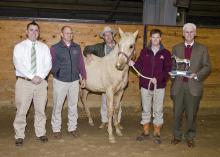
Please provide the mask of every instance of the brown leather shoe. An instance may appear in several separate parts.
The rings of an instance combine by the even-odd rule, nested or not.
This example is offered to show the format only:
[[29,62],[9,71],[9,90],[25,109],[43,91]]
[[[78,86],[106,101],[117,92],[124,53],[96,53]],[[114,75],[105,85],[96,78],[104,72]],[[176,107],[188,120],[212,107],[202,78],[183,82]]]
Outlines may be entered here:
[[43,135],[45,136],[42,136],[38,137],[38,140],[43,143],[49,142],[48,141],[48,140],[47,136]]
[[80,136],[79,135],[75,129],[74,131],[70,131],[69,134],[74,137],[76,138]]
[[193,139],[191,140],[187,140],[187,145],[190,149],[191,148],[195,147],[195,143]]
[[171,144],[175,145],[181,142],[181,140],[174,138],[171,142]]
[[15,140],[15,145],[18,146],[23,146],[23,141],[25,141],[21,138],[19,138]]
[[54,138],[59,139],[63,138],[62,137],[62,136],[61,132],[54,132],[53,134]]

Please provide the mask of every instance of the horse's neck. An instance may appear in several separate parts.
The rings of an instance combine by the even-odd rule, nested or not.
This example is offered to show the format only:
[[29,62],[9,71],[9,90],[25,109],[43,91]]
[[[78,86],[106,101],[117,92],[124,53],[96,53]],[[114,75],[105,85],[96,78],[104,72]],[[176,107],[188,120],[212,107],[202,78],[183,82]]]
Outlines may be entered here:
[[114,49],[110,52],[110,54],[106,56],[106,59],[109,61],[107,61],[110,65],[111,67],[112,65],[113,69],[115,69],[118,73],[119,76],[121,74],[124,75],[124,73],[127,73],[129,69],[129,66],[127,65],[125,65],[125,68],[121,71],[117,69],[116,68],[116,63],[118,59],[118,57],[119,49],[118,44],[117,44]]

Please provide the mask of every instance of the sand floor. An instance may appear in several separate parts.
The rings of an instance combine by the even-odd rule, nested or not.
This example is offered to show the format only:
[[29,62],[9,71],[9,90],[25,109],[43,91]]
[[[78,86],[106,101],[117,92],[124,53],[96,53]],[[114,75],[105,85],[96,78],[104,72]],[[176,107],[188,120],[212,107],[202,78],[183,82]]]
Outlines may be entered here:
[[80,137],[76,139],[67,134],[67,110],[64,108],[63,115],[63,125],[62,130],[63,138],[59,140],[54,139],[52,134],[50,122],[51,116],[51,108],[47,108],[47,134],[49,139],[49,143],[43,144],[36,140],[33,124],[33,108],[31,108],[27,119],[26,137],[24,145],[21,147],[16,147],[14,143],[14,134],[13,125],[12,125],[16,111],[14,107],[0,107],[0,157],[117,157],[191,157],[218,157],[220,153],[220,113],[215,110],[208,110],[204,109],[199,112],[197,124],[197,136],[195,140],[196,144],[196,148],[188,148],[184,140],[179,144],[175,146],[171,145],[170,142],[172,138],[171,130],[172,124],[172,109],[165,109],[165,123],[162,132],[162,144],[158,145],[153,143],[152,138],[146,141],[140,142],[135,140],[137,135],[141,133],[141,126],[139,125],[140,115],[140,111],[131,108],[123,110],[122,124],[124,128],[122,137],[116,137],[117,143],[111,145],[108,141],[107,130],[98,128],[99,124],[100,124],[99,109],[93,109],[92,111],[95,122],[95,126],[93,127],[89,126],[84,112],[79,108],[78,130],[80,134]]

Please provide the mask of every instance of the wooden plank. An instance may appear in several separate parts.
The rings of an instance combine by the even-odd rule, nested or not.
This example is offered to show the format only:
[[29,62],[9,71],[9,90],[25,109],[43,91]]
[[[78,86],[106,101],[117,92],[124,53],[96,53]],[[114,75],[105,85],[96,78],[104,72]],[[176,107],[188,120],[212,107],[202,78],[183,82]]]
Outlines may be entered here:
[[[1,47],[0,52],[0,96],[0,105],[10,103],[14,104],[14,88],[16,80],[12,58],[14,45],[19,42],[25,39],[25,35],[26,25],[31,21],[23,20],[2,20],[1,18],[0,23],[0,35],[1,33],[0,42]],[[219,51],[220,47],[219,42],[220,42],[219,33],[220,29],[202,28],[198,28],[197,37],[198,41],[204,44],[208,47],[213,69],[212,68],[212,73],[204,83],[204,93],[202,101],[201,106],[207,107],[211,107],[215,106],[219,103],[220,99],[220,66],[219,61],[220,55]],[[79,23],[67,22],[45,21],[39,21],[41,29],[41,41],[43,41],[50,46],[60,40],[60,29],[65,25],[69,25],[73,28],[74,36],[74,40],[82,46],[82,50],[86,45],[93,44],[98,42],[102,42],[98,35],[103,28],[107,24],[99,24]],[[127,106],[140,107],[140,95],[139,88],[138,79],[137,75],[130,71],[129,76],[129,84],[125,92],[122,101],[122,105]],[[154,28],[158,28],[162,30],[163,34],[163,43],[167,49],[171,51],[173,45],[177,43],[182,41],[182,27],[153,26],[148,26],[148,36],[150,30]],[[112,24],[108,24],[112,27],[117,30],[119,26],[125,31],[129,31],[133,32],[139,29],[139,37],[137,41],[136,47],[137,57],[143,45],[143,25],[134,25]],[[90,106],[100,106],[101,101],[101,97],[98,95],[90,95],[88,98]],[[49,77],[48,92],[48,105],[51,106],[52,104],[52,76]],[[170,86],[170,82],[169,80],[166,91],[165,101],[164,105],[171,107],[172,103],[169,92]],[[116,41],[119,41],[119,36],[117,34]]]

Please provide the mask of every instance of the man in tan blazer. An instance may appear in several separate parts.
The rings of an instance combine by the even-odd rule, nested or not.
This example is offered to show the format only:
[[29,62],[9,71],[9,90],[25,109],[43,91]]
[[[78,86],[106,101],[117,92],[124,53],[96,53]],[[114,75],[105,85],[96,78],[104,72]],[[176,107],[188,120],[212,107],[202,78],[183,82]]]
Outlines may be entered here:
[[174,118],[173,135],[174,137],[171,143],[175,145],[181,142],[182,136],[181,126],[182,116],[185,111],[186,117],[186,129],[184,134],[188,147],[195,147],[194,139],[196,131],[196,117],[203,91],[203,82],[208,75],[211,71],[211,66],[208,52],[207,47],[199,43],[194,40],[196,35],[196,28],[195,24],[188,23],[183,26],[183,34],[185,41],[181,43],[174,46],[172,52],[172,54],[180,58],[186,59],[190,59],[190,65],[188,70],[191,74],[187,77],[180,76],[176,76],[172,81],[171,92],[171,97],[173,101],[174,105]]

